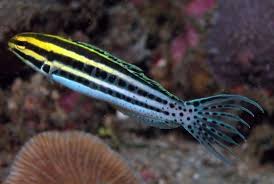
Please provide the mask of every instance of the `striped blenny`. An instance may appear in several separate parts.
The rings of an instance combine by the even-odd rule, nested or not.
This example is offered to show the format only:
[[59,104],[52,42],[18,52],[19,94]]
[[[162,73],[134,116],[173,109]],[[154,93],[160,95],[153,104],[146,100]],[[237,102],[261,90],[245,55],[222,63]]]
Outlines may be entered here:
[[220,159],[227,163],[232,161],[224,156],[224,150],[230,151],[229,145],[237,145],[238,143],[232,139],[231,135],[236,135],[244,139],[246,138],[230,122],[238,122],[248,126],[250,125],[237,115],[237,111],[243,111],[253,116],[252,111],[240,104],[244,103],[254,106],[263,112],[262,107],[254,101],[244,96],[227,94],[223,94],[187,101],[183,101],[163,88],[160,84],[149,78],[144,74],[143,70],[118,58],[107,52],[92,45],[85,43],[63,38],[58,36],[38,33],[24,33],[14,36],[8,43],[9,49],[25,63],[35,70],[49,78],[49,79],[85,95],[107,102],[115,106],[121,111],[131,117],[148,125],[164,129],[169,129],[179,127],[183,127],[210,152]]

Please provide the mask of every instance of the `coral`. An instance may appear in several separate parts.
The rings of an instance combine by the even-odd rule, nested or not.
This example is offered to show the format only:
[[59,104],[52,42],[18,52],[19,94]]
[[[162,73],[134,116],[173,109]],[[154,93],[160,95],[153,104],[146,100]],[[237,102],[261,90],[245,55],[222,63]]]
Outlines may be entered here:
[[16,157],[16,159],[12,166],[10,173],[4,184],[49,184],[47,183],[56,184],[64,183],[71,184],[87,184],[85,183],[100,184],[102,183],[111,184],[121,183],[126,184],[133,184],[138,183],[137,180],[129,168],[117,153],[113,152],[109,147],[96,137],[86,133],[74,131],[70,132],[47,132],[39,134],[27,142]]
[[239,85],[248,85],[249,87],[262,88],[269,90],[274,91],[273,83],[274,79],[274,75],[272,71],[274,70],[274,54],[273,50],[274,44],[274,0],[268,0],[263,1],[257,0],[247,0],[235,1],[219,0],[219,5],[218,10],[215,16],[216,19],[211,31],[209,32],[208,45],[211,58],[209,58],[209,64],[216,78],[220,83],[224,83],[229,87]]
[[188,4],[186,5],[185,10],[188,16],[200,17],[202,16],[210,10],[216,5],[216,0],[202,0],[204,1],[197,0],[193,0]]
[[189,25],[186,29],[185,33],[183,33],[175,38],[176,39],[172,40],[170,47],[170,51],[171,57],[175,63],[176,64],[181,63],[184,58],[186,54],[188,49],[195,48],[199,43],[200,39],[197,30],[190,26]]
[[133,63],[137,63],[141,61],[148,56],[149,52],[145,47],[146,40],[147,36],[147,31],[143,22],[136,8],[132,5],[123,3],[124,4],[119,4],[109,9],[109,11],[107,15],[108,19],[108,25],[111,29],[106,30],[105,35],[108,35],[99,41],[99,45],[103,45],[102,47],[114,54],[127,61]]

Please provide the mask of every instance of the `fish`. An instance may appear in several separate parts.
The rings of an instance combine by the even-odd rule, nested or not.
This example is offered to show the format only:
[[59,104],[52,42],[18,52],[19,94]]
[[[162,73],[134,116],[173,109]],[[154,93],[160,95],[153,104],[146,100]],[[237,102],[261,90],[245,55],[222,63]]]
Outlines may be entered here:
[[237,136],[244,140],[244,136],[235,126],[237,122],[250,128],[248,123],[238,115],[240,111],[247,113],[254,117],[255,114],[247,107],[253,106],[262,112],[264,112],[263,108],[256,102],[247,97],[235,94],[217,94],[212,96],[190,100],[182,100],[167,90],[157,82],[146,76],[142,69],[119,58],[106,51],[87,43],[73,40],[55,35],[40,33],[27,32],[16,35],[9,40],[7,48],[26,64],[49,79],[70,89],[95,99],[103,101],[115,106],[118,110],[132,118],[149,126],[164,129],[184,128],[188,132],[212,154],[225,163],[231,164],[232,160],[227,157],[224,152],[231,152],[231,145],[240,145],[232,138]]

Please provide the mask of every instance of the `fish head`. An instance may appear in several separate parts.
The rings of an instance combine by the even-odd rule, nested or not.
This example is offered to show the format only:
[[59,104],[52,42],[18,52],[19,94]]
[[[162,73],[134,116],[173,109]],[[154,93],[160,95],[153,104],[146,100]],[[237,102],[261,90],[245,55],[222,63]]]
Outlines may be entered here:
[[47,56],[40,52],[40,49],[33,44],[35,35],[37,33],[22,33],[17,35],[16,35],[9,40],[8,43],[8,49],[13,53],[22,61],[29,66],[35,70],[45,75],[48,75],[49,69],[45,70],[43,66],[50,66],[50,63],[46,57]]

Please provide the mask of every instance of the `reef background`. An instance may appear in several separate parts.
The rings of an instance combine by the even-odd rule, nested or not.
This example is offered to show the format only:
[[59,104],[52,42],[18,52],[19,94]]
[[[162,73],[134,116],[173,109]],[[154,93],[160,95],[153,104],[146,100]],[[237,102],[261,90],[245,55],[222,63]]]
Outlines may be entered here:
[[[237,1],[217,0],[107,0],[0,0],[0,183],[4,180],[14,157],[22,145],[35,134],[48,130],[65,130],[76,129],[92,133],[102,138],[125,158],[136,173],[148,184],[214,183],[274,183],[274,93],[274,0],[241,0]],[[160,130],[141,125],[121,115],[110,105],[89,98],[52,83],[26,66],[7,50],[7,42],[14,34],[28,31],[56,34],[91,43],[109,51],[119,57],[144,69],[146,74],[162,84],[166,88],[183,99],[190,99],[207,96],[222,92],[242,94],[258,101],[266,110],[265,114],[257,113],[255,119],[243,114],[242,117],[251,122],[252,128],[239,127],[249,139],[234,150],[240,159],[234,166],[225,166],[209,154],[183,129],[169,130]]]

